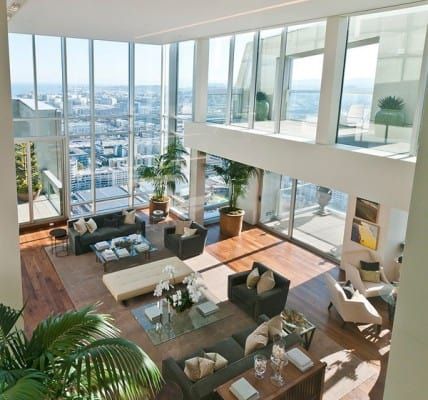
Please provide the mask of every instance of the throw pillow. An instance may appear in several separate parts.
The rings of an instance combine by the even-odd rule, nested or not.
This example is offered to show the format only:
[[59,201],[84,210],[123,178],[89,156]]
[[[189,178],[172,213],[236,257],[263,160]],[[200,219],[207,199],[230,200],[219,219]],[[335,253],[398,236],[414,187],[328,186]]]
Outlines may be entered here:
[[213,353],[215,352],[212,353],[204,353],[204,358],[208,358],[209,359],[215,363],[214,367],[214,371],[216,371],[227,366],[229,361],[218,353]]
[[182,235],[184,234],[184,228],[190,228],[192,221],[187,220],[185,221],[178,220],[176,223],[175,232],[175,234]]
[[265,322],[260,325],[247,337],[245,345],[245,356],[252,353],[256,350],[264,347],[268,344],[269,338],[269,328],[267,322]]
[[215,362],[209,359],[200,357],[195,357],[185,361],[185,365],[184,372],[187,377],[192,381],[195,382],[209,375],[213,374],[214,370]]
[[282,323],[282,319],[281,315],[278,315],[274,317],[267,321],[268,329],[268,336],[270,341],[273,341],[276,336],[281,336],[283,335],[283,331],[282,327],[283,327]]
[[270,270],[266,270],[261,276],[260,279],[257,284],[257,294],[261,294],[270,290],[274,288],[275,286],[275,281],[273,273],[274,272]]
[[361,260],[360,262],[361,268],[362,270],[369,271],[379,271],[380,269],[380,263],[378,262],[368,262]]
[[368,282],[379,283],[380,281],[380,271],[366,271],[362,269],[360,271],[361,279],[364,281]]
[[348,280],[343,286],[342,288],[344,292],[347,299],[351,299],[354,295],[355,294],[355,290],[350,280]]
[[254,268],[247,277],[246,284],[248,289],[252,289],[256,287],[257,284],[260,279],[260,275],[258,269],[259,268]]
[[115,228],[119,227],[119,220],[116,218],[105,218],[103,222],[103,227],[111,227]]
[[86,222],[86,225],[88,232],[92,234],[92,233],[96,231],[97,227],[97,225],[95,221],[91,218]]
[[192,236],[196,234],[197,230],[198,229],[195,229],[184,227],[184,233],[182,235],[183,238]]
[[87,232],[88,230],[85,220],[83,218],[79,218],[76,222],[73,223],[73,227],[77,232],[80,236],[81,236]]
[[122,214],[124,217],[124,224],[132,225],[135,224],[136,211],[135,209],[130,211],[124,210],[123,209]]

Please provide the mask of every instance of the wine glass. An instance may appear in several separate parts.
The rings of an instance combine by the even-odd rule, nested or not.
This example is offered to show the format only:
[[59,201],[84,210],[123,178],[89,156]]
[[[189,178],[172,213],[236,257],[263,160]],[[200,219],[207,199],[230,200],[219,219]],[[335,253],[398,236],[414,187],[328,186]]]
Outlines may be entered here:
[[264,355],[260,354],[256,354],[254,357],[254,361],[255,377],[258,379],[263,379],[267,368],[267,359]]

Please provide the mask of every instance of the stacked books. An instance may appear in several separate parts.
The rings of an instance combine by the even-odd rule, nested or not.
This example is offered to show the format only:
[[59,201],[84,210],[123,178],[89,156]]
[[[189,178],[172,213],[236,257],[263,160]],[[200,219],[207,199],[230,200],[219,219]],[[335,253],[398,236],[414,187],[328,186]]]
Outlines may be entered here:
[[145,309],[145,314],[148,319],[153,323],[160,322],[161,320],[162,312],[160,308],[155,305],[153,305]]
[[148,251],[150,246],[146,243],[142,243],[135,245],[135,247],[134,247],[137,252],[140,253],[147,251]]
[[113,250],[109,249],[107,249],[102,252],[103,257],[106,261],[110,261],[115,260],[117,259],[116,255]]
[[93,246],[95,247],[97,251],[102,251],[109,248],[110,247],[108,242],[106,241],[102,241],[97,243]]
[[116,253],[119,258],[124,258],[129,256],[129,253],[127,249],[125,248],[118,248],[117,250],[116,248]]
[[211,301],[207,301],[202,303],[197,306],[197,309],[200,313],[202,315],[205,317],[210,315],[214,313],[219,310],[219,308],[216,304]]
[[239,400],[258,400],[260,397],[259,393],[245,378],[241,378],[235,382],[231,385],[229,389],[232,394]]
[[299,349],[297,348],[293,348],[286,353],[289,360],[292,363],[302,372],[304,372],[310,368],[314,365],[313,361],[304,353]]

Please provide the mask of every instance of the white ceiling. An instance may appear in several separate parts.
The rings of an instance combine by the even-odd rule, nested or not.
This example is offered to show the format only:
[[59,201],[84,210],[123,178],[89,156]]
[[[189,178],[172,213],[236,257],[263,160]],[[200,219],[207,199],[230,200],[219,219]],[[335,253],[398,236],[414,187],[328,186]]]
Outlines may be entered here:
[[26,0],[20,9],[9,22],[9,32],[32,33],[49,35],[138,42],[159,44],[211,36],[319,18],[332,15],[337,15],[413,2],[409,0],[156,0]]

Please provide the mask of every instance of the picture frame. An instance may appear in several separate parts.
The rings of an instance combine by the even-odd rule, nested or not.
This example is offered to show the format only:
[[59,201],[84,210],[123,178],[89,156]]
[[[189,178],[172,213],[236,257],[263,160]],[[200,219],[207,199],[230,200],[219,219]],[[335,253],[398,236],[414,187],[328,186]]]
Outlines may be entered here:
[[351,240],[359,244],[372,250],[377,250],[378,246],[380,226],[361,219],[354,218],[352,224],[351,236]]
[[362,198],[357,197],[355,211],[355,217],[360,219],[365,220],[371,223],[378,223],[378,217],[380,205],[379,203]]

